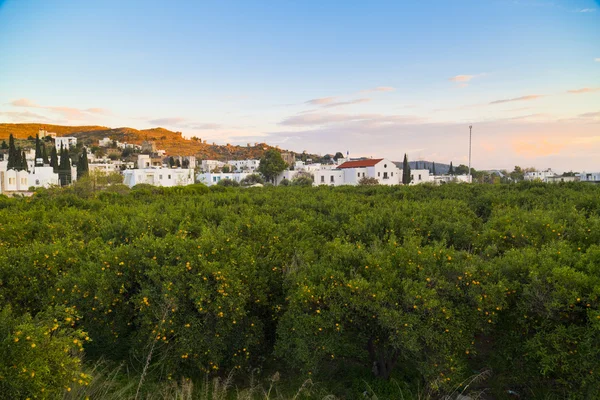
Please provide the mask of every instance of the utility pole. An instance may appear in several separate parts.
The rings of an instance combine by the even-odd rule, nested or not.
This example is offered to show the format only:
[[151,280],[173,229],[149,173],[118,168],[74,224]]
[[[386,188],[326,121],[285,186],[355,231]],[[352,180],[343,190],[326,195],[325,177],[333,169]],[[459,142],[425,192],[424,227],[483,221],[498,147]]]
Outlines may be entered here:
[[472,129],[472,125],[469,126],[470,131],[469,140],[469,168],[469,183],[472,183],[471,163],[471,147]]

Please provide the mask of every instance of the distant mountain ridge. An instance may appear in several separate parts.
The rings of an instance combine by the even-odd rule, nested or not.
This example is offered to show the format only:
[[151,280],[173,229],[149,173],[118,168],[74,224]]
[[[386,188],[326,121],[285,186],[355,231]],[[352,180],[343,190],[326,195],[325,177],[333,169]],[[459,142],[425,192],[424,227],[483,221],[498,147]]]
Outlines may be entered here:
[[160,127],[140,130],[127,127],[115,128],[100,126],[70,126],[30,123],[15,124],[7,123],[0,123],[0,141],[8,139],[10,134],[19,139],[26,139],[30,136],[34,137],[40,129],[45,129],[50,132],[54,132],[59,136],[73,136],[86,146],[96,146],[99,140],[106,137],[123,142],[141,144],[145,140],[153,141],[158,149],[164,149],[168,155],[193,155],[201,159],[229,160],[234,159],[259,159],[267,149],[275,147],[264,143],[254,143],[249,146],[229,145],[220,145],[205,143],[200,140],[188,139],[184,138],[181,132],[174,132]]

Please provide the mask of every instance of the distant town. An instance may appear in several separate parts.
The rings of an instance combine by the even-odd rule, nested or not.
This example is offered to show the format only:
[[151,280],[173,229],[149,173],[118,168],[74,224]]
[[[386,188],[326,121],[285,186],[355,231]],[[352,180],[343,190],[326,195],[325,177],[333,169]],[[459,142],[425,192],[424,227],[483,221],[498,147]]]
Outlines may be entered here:
[[600,183],[600,172],[570,172],[558,174],[549,168],[544,170],[516,167],[512,171],[502,170],[477,171],[461,164],[457,166],[431,161],[409,161],[406,154],[403,161],[395,161],[385,158],[350,157],[348,153],[327,154],[317,159],[308,155],[282,151],[274,148],[265,150],[265,155],[260,159],[236,159],[228,160],[198,159],[194,156],[171,155],[156,146],[152,140],[143,141],[142,145],[122,142],[106,136],[92,146],[84,147],[75,136],[59,136],[55,133],[40,129],[36,137],[29,137],[30,146],[25,150],[17,146],[13,137],[0,143],[0,194],[30,193],[37,188],[69,185],[85,175],[117,177],[114,181],[131,187],[141,184],[167,187],[188,185],[200,183],[210,186],[216,185],[229,186],[298,185],[312,186],[371,185],[401,185],[464,183],[503,183],[523,181],[538,181],[546,183],[575,182]]

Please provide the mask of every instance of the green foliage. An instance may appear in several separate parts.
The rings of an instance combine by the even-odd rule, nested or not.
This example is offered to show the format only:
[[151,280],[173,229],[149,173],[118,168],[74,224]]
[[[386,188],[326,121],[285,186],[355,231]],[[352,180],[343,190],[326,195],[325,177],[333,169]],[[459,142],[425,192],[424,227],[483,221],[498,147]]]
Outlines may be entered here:
[[258,174],[251,174],[246,177],[240,181],[241,186],[251,186],[257,184],[264,184],[264,179]]
[[377,179],[373,177],[365,177],[367,176],[363,177],[359,180],[358,184],[362,186],[374,185],[378,185],[379,183]]
[[83,372],[81,358],[84,343],[89,339],[84,332],[74,328],[77,315],[73,308],[57,307],[38,313],[34,319],[27,313],[21,315],[14,313],[10,306],[4,306],[0,312],[0,391],[2,398],[23,399],[31,397],[46,399],[60,398],[65,391],[69,391],[77,384],[86,385],[91,377]]
[[[93,174],[66,188],[37,190],[31,199],[0,198],[0,392],[11,398],[61,398],[70,386],[72,398],[85,398],[87,371],[81,360],[119,365],[134,375],[145,371],[144,395],[164,383],[192,382],[199,388],[204,377],[225,379],[232,370],[242,383],[255,371],[263,371],[260,380],[277,370],[288,379],[314,379],[337,397],[358,398],[364,390],[389,399],[423,391],[435,398],[451,393],[475,371],[491,369],[489,392],[500,398],[511,388],[532,399],[531,389],[542,388],[554,398],[590,399],[600,391],[598,364],[600,357],[600,187],[576,183],[552,185],[533,183],[487,185],[316,187],[266,187],[260,190],[244,190],[217,185],[165,188],[143,185],[128,188]],[[122,385],[135,391],[139,376]]]
[[293,186],[312,186],[314,181],[314,178],[312,174],[299,172],[295,178],[291,180],[290,184]]
[[240,186],[240,183],[234,180],[227,178],[223,179],[221,179],[217,184],[218,186],[229,187],[236,187]]
[[267,181],[272,182],[276,176],[287,168],[287,165],[283,159],[280,152],[274,149],[268,149],[260,160],[260,164],[257,171],[263,175]]

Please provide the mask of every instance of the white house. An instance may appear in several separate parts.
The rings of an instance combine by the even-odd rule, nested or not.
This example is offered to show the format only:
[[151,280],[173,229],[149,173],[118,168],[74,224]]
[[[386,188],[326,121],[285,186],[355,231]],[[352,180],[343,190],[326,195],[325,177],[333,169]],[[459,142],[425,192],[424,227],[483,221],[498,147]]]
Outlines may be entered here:
[[30,169],[31,173],[25,170],[19,171],[12,169],[7,171],[7,161],[0,161],[0,192],[28,191],[30,187],[48,187],[51,185],[59,185],[59,178],[57,173],[54,173],[53,168],[49,166],[35,166]]
[[580,174],[578,174],[578,176],[581,182],[585,182],[592,183],[600,184],[600,172],[592,172],[588,173],[584,172]]
[[113,142],[113,140],[107,137],[104,138],[99,140],[99,147],[108,147],[112,146]]
[[38,166],[34,167],[33,172],[29,173],[29,186],[38,187],[43,187],[47,188],[53,185],[59,185],[59,177],[58,173],[54,173],[53,167],[49,166]]
[[335,169],[321,169],[314,172],[314,185],[323,185],[336,186],[345,185],[344,172],[343,170]]
[[209,172],[197,174],[197,181],[208,186],[217,185],[221,180],[228,179],[238,182],[238,183],[248,176],[253,173],[246,172],[217,173]]
[[194,183],[194,171],[191,169],[183,169],[179,168],[175,169],[167,168],[145,168],[141,169],[128,169],[123,171],[124,183],[130,187],[132,187],[138,184],[147,184],[166,187],[181,186],[189,185]]
[[368,159],[351,161],[347,161],[337,166],[337,169],[344,171],[344,180],[345,184],[354,185],[358,184],[362,178],[376,178],[379,184],[388,185],[400,184],[400,171],[393,162],[384,158],[379,159]]
[[105,173],[109,174],[110,173],[120,172],[120,167],[121,163],[117,164],[118,163],[111,163],[105,162],[107,163],[90,163],[88,164],[88,168],[90,173],[96,172]]
[[248,159],[244,160],[233,160],[228,162],[228,164],[234,166],[237,171],[248,172],[253,172],[257,170],[260,164],[260,160],[252,159]]
[[210,172],[218,168],[222,168],[225,164],[224,162],[215,160],[202,160],[201,163],[200,167],[203,172]]
[[466,175],[440,175],[432,176],[431,180],[430,181],[436,184],[449,183],[453,182],[460,183],[469,183],[470,181],[470,176],[465,174]]
[[[411,180],[410,185],[414,185],[418,184],[427,183],[433,182],[433,178],[434,177],[429,174],[429,170],[425,169],[411,169]],[[400,183],[402,180],[402,170],[400,170]]]
[[526,181],[530,181],[537,180],[546,181],[546,178],[556,176],[557,174],[553,172],[549,167],[548,169],[547,169],[543,171],[534,171],[526,172],[524,175],[524,180]]
[[65,136],[66,137],[57,137],[53,140],[55,140],[55,146],[57,149],[57,151],[60,150],[61,146],[65,148],[65,149],[69,149],[71,147],[75,147],[77,144],[77,139],[78,138]]

